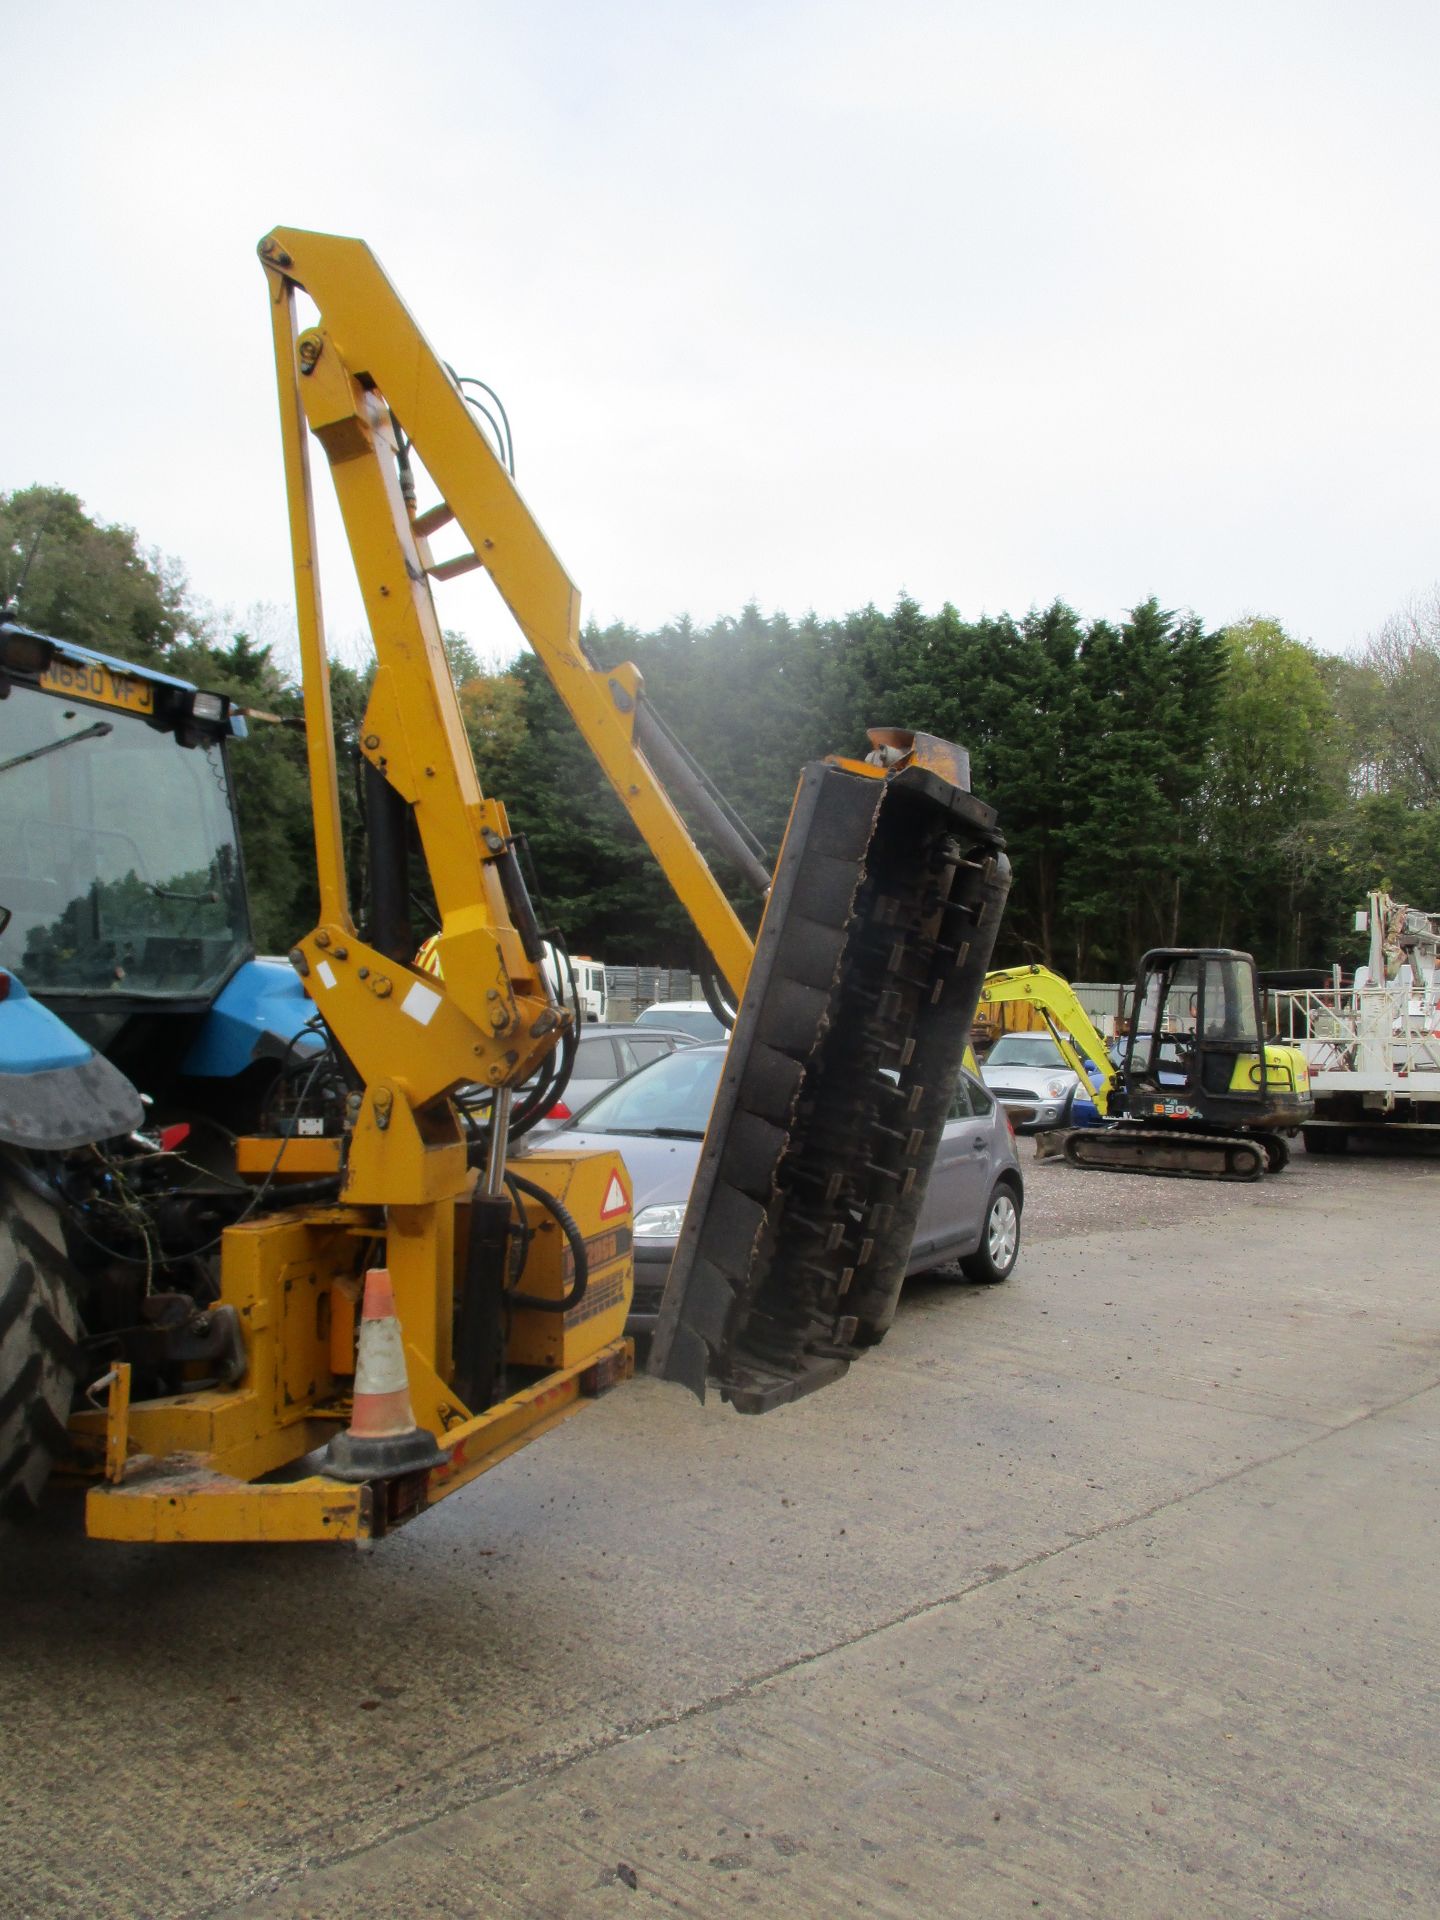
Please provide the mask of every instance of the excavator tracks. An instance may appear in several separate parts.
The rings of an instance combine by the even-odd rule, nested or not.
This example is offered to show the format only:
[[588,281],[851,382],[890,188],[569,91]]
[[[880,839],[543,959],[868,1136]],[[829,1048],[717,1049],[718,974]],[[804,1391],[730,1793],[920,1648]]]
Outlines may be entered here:
[[1271,1164],[1276,1172],[1289,1157],[1282,1141],[1273,1142],[1281,1155],[1272,1155],[1269,1141],[1234,1135],[1215,1135],[1121,1124],[1111,1127],[1078,1129],[1067,1137],[1064,1150],[1067,1162],[1083,1169],[1249,1183],[1260,1178]]
[[739,1411],[762,1412],[836,1379],[861,1348],[880,1340],[893,1316],[925,1187],[949,1108],[1010,880],[993,811],[933,770],[915,765],[880,780],[826,762],[804,770],[659,1316],[649,1370],[703,1393],[709,1379]]

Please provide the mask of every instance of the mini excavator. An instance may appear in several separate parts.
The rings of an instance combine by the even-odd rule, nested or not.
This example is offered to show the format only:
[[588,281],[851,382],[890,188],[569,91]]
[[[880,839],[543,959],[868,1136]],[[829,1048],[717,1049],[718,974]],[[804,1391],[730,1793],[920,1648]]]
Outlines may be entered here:
[[1065,1158],[1086,1169],[1247,1182],[1284,1168],[1289,1158],[1288,1140],[1314,1113],[1307,1062],[1300,1048],[1264,1041],[1263,1011],[1253,957],[1228,949],[1165,948],[1144,954],[1117,1065],[1070,984],[1039,964],[987,974],[980,997],[983,1006],[1025,1002],[1037,1009],[1064,1058],[1103,1116],[1105,1125],[1075,1129],[1065,1138]]

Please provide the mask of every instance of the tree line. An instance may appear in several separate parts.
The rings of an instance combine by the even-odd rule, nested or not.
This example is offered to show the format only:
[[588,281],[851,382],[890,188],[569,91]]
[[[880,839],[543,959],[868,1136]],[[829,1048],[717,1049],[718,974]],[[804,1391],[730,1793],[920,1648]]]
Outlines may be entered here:
[[[753,606],[702,628],[683,618],[652,632],[590,626],[584,646],[599,667],[634,660],[649,698],[772,856],[778,849],[800,765],[828,753],[863,754],[869,726],[907,726],[959,742],[970,751],[974,791],[998,809],[1016,874],[996,964],[1041,961],[1074,978],[1126,979],[1148,945],[1241,945],[1268,968],[1304,968],[1358,956],[1351,915],[1370,887],[1383,886],[1418,906],[1440,905],[1440,596],[1392,618],[1352,656],[1326,655],[1259,616],[1217,629],[1148,597],[1121,621],[1087,620],[1067,605],[968,620],[950,604],[931,614],[905,596],[886,612],[871,605],[840,618],[766,616]],[[314,920],[315,900],[300,687],[272,645],[197,613],[178,569],[143,553],[130,529],[96,524],[64,490],[35,487],[0,496],[0,599],[30,626],[188,677],[270,715],[231,756],[258,946],[280,952]],[[547,916],[578,950],[618,963],[685,965],[694,960],[694,933],[531,654],[487,673],[459,634],[446,639],[480,779],[526,839]],[[354,769],[369,673],[337,664],[332,686],[342,767]],[[352,778],[343,779],[342,804],[357,889],[363,885],[364,837]],[[735,903],[753,926],[760,908],[735,879]]]

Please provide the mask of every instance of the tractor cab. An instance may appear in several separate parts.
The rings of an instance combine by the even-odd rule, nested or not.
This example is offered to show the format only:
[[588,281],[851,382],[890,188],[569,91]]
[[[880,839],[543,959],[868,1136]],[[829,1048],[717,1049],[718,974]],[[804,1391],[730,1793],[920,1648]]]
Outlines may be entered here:
[[236,822],[223,744],[246,729],[227,698],[6,623],[0,631],[0,967],[19,976],[29,992],[103,1048],[123,1017],[162,1005],[167,1013],[205,1011],[252,950]]
[[0,620],[0,1143],[55,1150],[126,1133],[139,1123],[143,1103],[154,1118],[174,1106],[254,1118],[275,1076],[317,1042],[303,1031],[315,1012],[291,966],[254,957],[226,746],[247,730],[227,697]]

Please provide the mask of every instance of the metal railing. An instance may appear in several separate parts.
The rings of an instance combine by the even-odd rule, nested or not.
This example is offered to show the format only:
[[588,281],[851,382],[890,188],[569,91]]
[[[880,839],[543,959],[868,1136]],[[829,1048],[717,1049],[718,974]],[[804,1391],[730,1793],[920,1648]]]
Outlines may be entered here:
[[1404,1076],[1440,1073],[1440,1014],[1433,993],[1383,987],[1357,989],[1344,987],[1274,991],[1269,995],[1272,1038],[1301,1047],[1314,1073],[1377,1072]]

